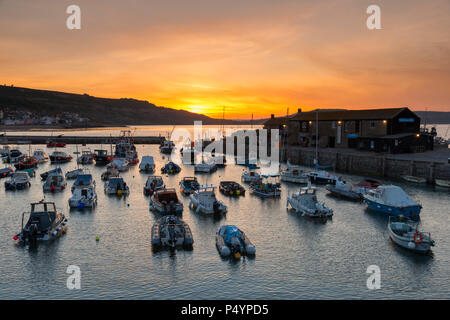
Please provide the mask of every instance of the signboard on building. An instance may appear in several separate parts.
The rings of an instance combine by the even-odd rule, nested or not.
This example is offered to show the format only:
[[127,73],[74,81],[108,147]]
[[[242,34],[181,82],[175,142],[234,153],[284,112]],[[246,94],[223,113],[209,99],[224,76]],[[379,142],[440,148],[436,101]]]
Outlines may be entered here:
[[400,123],[414,123],[414,118],[399,118],[398,121]]

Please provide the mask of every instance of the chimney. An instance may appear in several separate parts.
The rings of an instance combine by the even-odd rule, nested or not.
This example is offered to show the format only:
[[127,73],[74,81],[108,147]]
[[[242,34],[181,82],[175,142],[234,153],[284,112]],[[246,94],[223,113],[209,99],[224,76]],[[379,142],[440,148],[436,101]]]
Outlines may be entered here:
[[299,115],[302,111],[302,109],[300,108],[298,108],[298,113]]
[[274,114],[271,114],[271,119],[274,119]]

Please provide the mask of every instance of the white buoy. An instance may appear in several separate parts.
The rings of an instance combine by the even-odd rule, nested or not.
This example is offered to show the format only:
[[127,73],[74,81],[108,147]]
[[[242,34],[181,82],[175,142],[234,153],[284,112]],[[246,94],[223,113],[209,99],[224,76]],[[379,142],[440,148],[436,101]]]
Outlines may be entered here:
[[410,249],[414,249],[416,245],[415,244],[414,242],[410,242],[409,241],[408,246]]

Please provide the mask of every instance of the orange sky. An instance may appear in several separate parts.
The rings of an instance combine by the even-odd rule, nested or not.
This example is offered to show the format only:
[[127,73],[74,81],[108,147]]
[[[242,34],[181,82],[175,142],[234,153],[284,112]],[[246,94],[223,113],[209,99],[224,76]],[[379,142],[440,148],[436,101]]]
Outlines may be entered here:
[[[226,106],[226,118],[266,117],[272,113],[284,115],[288,107],[293,114],[299,107],[305,110],[320,108],[362,108],[407,106],[415,110],[431,110],[450,111],[450,4],[449,0],[423,1],[385,1],[345,0],[337,1],[264,0],[228,1],[204,0],[130,1],[104,0],[50,1],[0,0],[0,83],[33,88],[56,90],[116,98],[127,97],[147,100],[157,105],[193,111],[222,118],[222,107]],[[82,30],[69,30],[65,27],[66,7],[75,2],[82,8]],[[366,28],[366,7],[371,4],[381,5],[382,29],[371,31]]]

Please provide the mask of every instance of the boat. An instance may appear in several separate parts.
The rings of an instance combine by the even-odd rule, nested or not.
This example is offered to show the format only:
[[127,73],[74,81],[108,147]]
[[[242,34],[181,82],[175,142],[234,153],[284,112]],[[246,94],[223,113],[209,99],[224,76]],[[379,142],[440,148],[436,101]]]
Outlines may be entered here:
[[0,157],[7,157],[9,155],[10,151],[10,147],[7,145],[6,145],[1,149],[0,150]]
[[336,185],[331,184],[327,184],[326,186],[326,190],[328,190],[331,194],[351,200],[362,200],[363,198],[363,193],[360,192],[360,189],[355,189],[352,185],[341,179],[338,179],[335,184]]
[[48,176],[43,186],[43,191],[46,192],[57,192],[62,191],[66,188],[67,184],[62,174],[58,174],[54,173],[49,175]]
[[146,183],[143,190],[145,196],[148,196],[159,190],[165,189],[165,185],[163,180],[161,176],[157,176],[151,175],[152,176],[148,176]]
[[179,201],[178,197],[174,188],[167,188],[159,190],[154,192],[150,200],[150,210],[158,213],[164,215],[172,215],[181,214],[183,211],[183,204]]
[[57,164],[70,162],[72,159],[72,157],[64,152],[58,151],[54,151],[50,156],[50,160],[52,164],[56,163]]
[[262,177],[261,176],[258,172],[249,170],[251,171],[246,171],[242,173],[241,180],[246,183],[259,183],[262,181]]
[[151,242],[153,250],[157,250],[161,249],[165,247],[173,248],[177,247],[181,247],[187,250],[192,250],[194,241],[192,233],[190,228],[187,223],[182,220],[176,216],[172,215],[168,215],[160,218],[154,223],[152,227],[151,238]]
[[217,170],[217,167],[214,161],[208,160],[206,161],[201,163],[195,164],[194,168],[194,172],[197,173],[210,173]]
[[97,149],[95,150],[94,151],[94,156],[95,164],[98,165],[106,165],[110,163],[112,159],[110,155],[108,155],[108,151],[106,150],[101,149]]
[[174,145],[173,141],[168,140],[164,140],[160,145],[160,152],[164,154],[171,154],[173,149],[175,148],[175,143]]
[[111,168],[112,167],[117,169],[118,171],[123,172],[129,170],[129,163],[127,159],[123,158],[116,158],[106,166],[109,168]]
[[76,208],[80,209],[87,208],[94,208],[97,204],[97,196],[96,192],[95,187],[91,185],[92,186],[82,186],[74,189],[72,195],[69,200],[69,204],[70,208]]
[[216,246],[219,252],[222,257],[226,257],[230,256],[236,259],[240,259],[241,256],[254,256],[256,251],[255,246],[251,242],[244,232],[240,230],[237,226],[231,225],[224,225],[219,228],[216,234]]
[[76,179],[78,176],[79,175],[84,173],[84,169],[83,168],[79,168],[77,169],[76,169],[69,171],[65,174],[65,178],[69,180],[70,179]]
[[289,207],[289,206],[297,212],[295,213],[302,213],[302,216],[305,216],[315,218],[327,218],[333,216],[333,210],[325,205],[325,203],[320,203],[317,198],[316,193],[316,188],[312,187],[309,182],[308,185],[309,186],[301,188],[298,192],[288,195],[287,200],[286,206]]
[[11,176],[10,180],[5,182],[5,190],[22,190],[30,187],[31,186],[30,177],[27,172],[21,171],[17,171]]
[[285,182],[289,182],[299,184],[307,184],[309,179],[308,177],[299,166],[291,166],[288,162],[288,167],[280,172],[281,180]]
[[84,164],[82,165],[93,164],[94,162],[94,156],[90,150],[83,150],[82,153],[81,157],[78,158],[77,161],[78,164]]
[[27,169],[34,168],[37,166],[38,162],[34,157],[25,157],[19,162],[15,164],[14,165],[17,170],[23,170]]
[[34,151],[33,156],[38,162],[39,163],[44,163],[48,161],[49,159],[46,153],[42,150],[39,149]]
[[14,163],[18,163],[22,161],[25,157],[25,153],[24,155],[20,150],[16,149],[11,149],[8,155],[5,159],[6,162],[9,163],[13,164]]
[[366,194],[364,195],[364,199],[370,209],[391,215],[398,215],[414,217],[419,215],[421,210],[422,206],[407,195],[402,188],[392,185],[383,185],[371,190]]
[[174,163],[175,162],[170,162],[165,165],[165,166],[161,168],[161,171],[162,173],[171,174],[179,173],[181,171],[181,167]]
[[92,175],[88,173],[82,173],[84,174],[79,174],[76,179],[72,186],[71,190],[73,193],[76,188],[91,187],[95,188],[96,184],[94,180]]
[[29,176],[30,177],[35,177],[35,168],[29,168],[31,169],[26,169],[22,170],[22,171],[27,173]]
[[43,173],[40,175],[42,180],[46,180],[49,175],[54,174],[58,174],[62,175],[62,170],[61,168],[57,168]]
[[106,194],[111,195],[115,194],[119,196],[124,195],[128,195],[130,191],[129,188],[123,179],[124,178],[118,177],[113,177],[106,181],[104,186],[104,190]]
[[151,156],[143,156],[139,166],[140,171],[143,171],[149,173],[154,172],[155,168],[154,158]]
[[180,181],[179,185],[180,184],[181,193],[185,195],[187,195],[191,194],[197,190],[199,189],[200,185],[196,177],[185,177]]
[[450,180],[439,179],[435,179],[435,182],[436,186],[446,188],[450,188]]
[[226,195],[233,196],[245,196],[245,188],[238,183],[233,181],[221,181],[219,185],[219,191],[224,194]]
[[420,184],[425,184],[427,182],[426,179],[427,178],[413,176],[409,175],[404,175],[400,177],[405,181]]
[[271,198],[280,197],[281,193],[281,188],[280,183],[276,181],[272,181],[272,177],[278,177],[278,175],[274,176],[262,176],[265,178],[258,183],[252,183],[250,186],[251,192],[256,195],[263,198]]
[[383,185],[383,183],[381,181],[369,178],[366,178],[358,183],[353,185],[354,190],[357,191],[363,195],[370,191],[370,190],[375,189],[379,186]]
[[131,165],[137,164],[139,162],[138,155],[136,148],[134,144],[134,139],[132,135],[130,130],[124,130],[119,137],[115,147],[115,153],[114,158],[122,158],[126,159],[129,163]]
[[118,177],[120,176],[120,172],[114,167],[109,167],[111,168],[107,168],[106,171],[101,174],[101,179],[104,181],[108,180],[112,177]]
[[48,140],[46,145],[48,149],[49,148],[62,148],[66,147],[66,143],[62,142],[56,142],[52,140]]
[[[40,201],[40,202],[31,204],[31,211],[22,214],[22,223],[21,232],[12,238],[22,244],[33,244],[39,241],[46,241],[55,239],[66,233],[67,229],[67,218],[59,210],[58,212],[55,205],[53,202],[49,202]],[[24,226],[25,216],[28,215],[28,220]]]
[[4,167],[6,168],[1,168],[0,171],[0,178],[5,178],[11,176],[14,172],[14,170],[10,167]]
[[315,171],[309,172],[306,174],[311,182],[311,183],[320,184],[330,184],[334,185],[338,179],[337,177],[324,170],[318,170],[320,171]]
[[190,195],[190,200],[189,207],[197,213],[210,214],[222,214],[222,215],[227,213],[227,206],[223,202],[216,199],[215,192],[216,186],[200,186],[199,189]]
[[388,227],[390,238],[394,243],[404,248],[415,252],[422,253],[428,253],[432,246],[435,246],[435,241],[431,238],[431,234],[427,232],[423,232],[418,229],[418,223],[406,218],[401,219],[400,217],[390,217],[389,220]]

